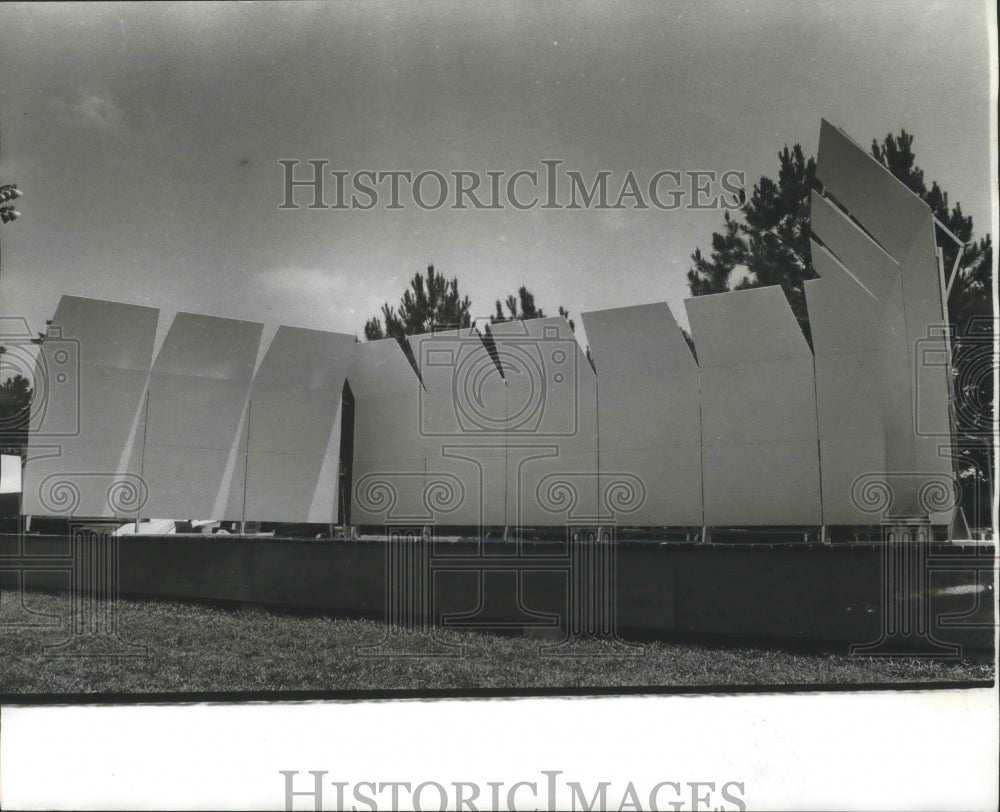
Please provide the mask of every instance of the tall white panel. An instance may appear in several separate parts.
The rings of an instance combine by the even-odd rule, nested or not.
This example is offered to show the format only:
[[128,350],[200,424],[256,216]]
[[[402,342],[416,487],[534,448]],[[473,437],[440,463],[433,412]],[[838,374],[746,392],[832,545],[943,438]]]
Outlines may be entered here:
[[[939,270],[935,249],[935,227],[931,211],[926,208],[911,248],[901,263],[900,270],[910,363],[909,368],[914,413],[913,434],[915,470],[926,474],[923,483],[953,477],[952,446],[952,424],[948,406],[950,392],[949,343],[945,338],[945,327]],[[953,504],[950,498],[944,500],[945,509],[933,511],[933,501],[922,497],[918,489],[918,513],[929,513],[934,523],[950,524]]]
[[[153,308],[71,296],[62,297],[40,350],[35,375],[36,390],[29,433],[29,461],[26,468],[23,509],[26,514],[89,516],[129,515],[140,495],[137,483],[138,470],[128,464],[127,448],[141,405],[149,371],[159,311]],[[115,487],[123,478],[129,481],[124,490]]]
[[807,281],[805,287],[814,347],[824,524],[868,524],[878,520],[852,501],[852,486],[861,477],[879,477],[885,470],[885,441],[879,372],[878,327],[882,305],[825,250],[814,243],[812,249],[814,267],[821,278]]
[[420,410],[421,382],[395,338],[357,344],[348,378],[355,400],[355,442],[354,446],[352,520],[353,524],[431,523],[434,517],[425,500],[426,468],[424,440],[420,430]]
[[[933,521],[949,522],[951,510],[936,511],[921,501],[923,484],[951,475],[952,465],[947,455],[952,431],[948,409],[949,387],[949,348],[943,336],[945,320],[936,252],[934,219],[929,207],[849,138],[824,120],[821,131],[817,173],[827,192],[857,221],[857,225],[829,203],[813,196],[812,229],[830,250],[881,302],[875,340],[885,451],[885,471],[894,492],[893,513],[917,515],[931,512]],[[817,347],[817,386],[823,386],[825,373],[820,367]],[[860,232],[863,228],[889,256],[884,255]]]
[[479,335],[472,327],[410,337],[409,341],[423,382],[420,403],[420,432],[424,440],[428,484],[435,484],[444,497],[456,488],[455,497],[434,504],[434,522],[439,525],[492,526],[505,524],[506,472],[506,388],[498,368]]
[[337,518],[338,496],[337,482],[322,492],[317,491],[324,464],[337,466],[339,459],[339,436],[331,440],[355,343],[353,335],[281,326],[266,352],[253,381],[229,495],[227,516],[256,520],[290,522],[333,522]]
[[143,439],[139,455],[142,474],[149,487],[150,499],[145,515],[167,518],[240,518],[214,516],[217,504],[229,494],[224,477],[231,460],[254,369],[262,328],[262,324],[182,312],[176,315],[151,371]]
[[705,520],[707,525],[821,524],[819,468],[812,355],[780,287],[770,287],[693,298],[685,301],[701,368],[701,394],[704,467]]
[[596,377],[564,317],[500,323],[489,326],[506,384],[507,490],[506,520],[508,525],[562,525],[568,522],[594,521],[598,517]]
[[952,470],[949,458],[938,455],[938,446],[949,442],[951,426],[948,410],[949,374],[945,360],[947,347],[942,338],[945,326],[939,272],[935,249],[934,223],[932,213],[927,209],[915,237],[912,247],[900,265],[906,322],[907,342],[912,349],[916,420],[916,456],[918,465],[944,472]]
[[699,373],[698,366],[666,302],[583,313],[583,317],[597,372],[599,460],[602,492],[622,474],[639,477],[644,495],[637,509],[616,519],[623,524],[645,526],[695,526],[703,523]]
[[[885,437],[887,474],[916,472],[912,376],[911,372],[912,356],[906,337],[902,279],[898,278],[887,297],[882,319],[878,323],[879,379]],[[915,490],[906,481],[897,479],[893,487],[895,492],[894,512],[906,515],[918,514]]]

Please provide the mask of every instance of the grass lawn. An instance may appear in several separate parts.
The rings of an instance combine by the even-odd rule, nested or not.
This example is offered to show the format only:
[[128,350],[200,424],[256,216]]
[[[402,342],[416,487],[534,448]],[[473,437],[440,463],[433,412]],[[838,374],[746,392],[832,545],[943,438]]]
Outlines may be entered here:
[[[145,646],[145,656],[54,656],[42,650],[67,640],[66,621],[47,629],[16,628],[25,619],[17,592],[0,592],[0,694],[130,693],[374,690],[412,689],[607,688],[631,686],[697,686],[985,681],[993,679],[993,665],[912,658],[860,658],[838,653],[730,647],[657,642],[626,647],[609,641],[580,641],[556,647],[553,642],[462,631],[396,632],[373,657],[358,650],[385,642],[387,627],[376,621],[296,616],[257,609],[229,609],[160,601],[119,601],[116,617],[119,639]],[[24,602],[33,611],[68,617],[68,596],[26,592]],[[77,640],[69,650],[84,654],[102,650],[99,645]],[[425,655],[441,650],[458,656],[433,657]]]

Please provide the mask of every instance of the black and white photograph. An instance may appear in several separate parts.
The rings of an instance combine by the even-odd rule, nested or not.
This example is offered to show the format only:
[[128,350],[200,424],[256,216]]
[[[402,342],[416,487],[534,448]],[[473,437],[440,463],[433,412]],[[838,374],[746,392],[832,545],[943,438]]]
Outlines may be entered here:
[[314,0],[309,2],[7,3],[0,8],[0,803],[11,809],[993,809],[998,805],[996,471],[997,10],[989,2],[496,1]]

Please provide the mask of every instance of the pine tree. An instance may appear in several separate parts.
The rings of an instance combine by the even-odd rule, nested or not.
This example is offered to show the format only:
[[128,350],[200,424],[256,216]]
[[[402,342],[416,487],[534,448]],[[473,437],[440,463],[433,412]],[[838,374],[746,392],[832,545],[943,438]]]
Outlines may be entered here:
[[[881,145],[873,139],[871,150],[873,156],[930,207],[936,219],[966,245],[949,298],[950,321],[957,326],[962,325],[973,315],[990,315],[992,287],[992,242],[989,234],[977,241],[973,241],[973,217],[963,215],[960,203],[949,209],[947,193],[942,191],[935,180],[928,190],[924,180],[924,173],[915,163],[915,157],[912,151],[913,136],[902,129],[899,136],[888,133]],[[937,227],[937,243],[942,249],[947,284],[951,282],[950,277],[958,251],[957,243],[943,230]]]
[[31,382],[24,376],[17,374],[4,380],[0,385],[0,452],[12,454],[23,454],[27,443],[27,433],[33,392]]
[[800,146],[796,144],[790,151],[787,146],[780,152],[778,182],[763,175],[755,186],[749,199],[741,192],[739,210],[742,220],[725,211],[723,231],[712,234],[712,253],[706,258],[698,248],[692,255],[694,265],[687,275],[692,296],[774,285],[781,286],[807,340],[811,343],[803,281],[817,277],[812,265],[809,242],[809,200],[815,177],[815,159],[806,159]]
[[410,288],[404,292],[397,310],[387,303],[382,306],[382,322],[377,315],[367,321],[364,329],[366,340],[375,340],[389,337],[395,338],[406,348],[405,336],[427,333],[442,329],[466,328],[471,326],[471,302],[468,296],[463,297],[459,294],[457,277],[448,280],[429,264],[426,277],[418,271],[410,281]]
[[[507,297],[504,303],[507,311],[505,315],[500,299],[495,301],[495,312],[490,318],[491,323],[495,324],[507,321],[545,318],[546,315],[543,310],[535,305],[534,295],[523,285],[518,288],[517,295],[512,294]],[[569,311],[561,305],[558,308],[558,314],[567,320],[571,330],[575,331],[575,322],[570,317]]]

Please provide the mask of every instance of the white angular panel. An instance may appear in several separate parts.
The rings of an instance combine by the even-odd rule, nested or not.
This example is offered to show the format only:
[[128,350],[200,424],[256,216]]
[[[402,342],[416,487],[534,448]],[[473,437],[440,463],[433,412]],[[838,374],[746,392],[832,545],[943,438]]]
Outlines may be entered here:
[[597,373],[602,378],[609,375],[626,377],[651,378],[666,374],[674,370],[697,371],[697,363],[668,304],[664,302],[646,304],[582,313]]
[[813,263],[821,278],[805,281],[805,288],[815,353],[815,376],[820,447],[824,523],[830,525],[869,524],[880,520],[852,502],[852,485],[859,477],[881,475],[886,467],[878,336],[881,306],[864,287],[847,274],[833,257],[814,242]]
[[817,525],[821,523],[819,479],[816,442],[802,441],[785,443],[753,443],[704,446],[704,472],[706,524],[712,526],[797,525]]
[[[879,378],[886,448],[886,472],[914,472],[914,422],[912,372],[912,353],[907,341],[902,277],[899,277],[888,295],[883,317],[878,324],[878,344]],[[897,504],[906,507],[901,512],[916,513],[915,493],[910,500],[900,499]]]
[[673,447],[690,444],[700,445],[699,373],[696,367],[692,370],[673,370],[658,376],[643,377],[600,375],[598,381],[600,444],[602,449],[623,448]]
[[148,403],[148,420],[145,431],[146,448],[158,446],[224,449],[227,454],[236,436],[236,431],[245,403],[250,380],[229,380],[157,372],[155,365],[150,380]]
[[[225,517],[234,520],[245,518],[250,521],[306,522],[329,523],[337,518],[337,481],[332,482],[329,492],[323,495],[321,514],[313,518],[311,512],[316,483],[320,476],[323,460],[322,455],[307,455],[287,454],[259,451],[250,453],[248,458],[238,457],[234,465]],[[246,491],[246,514],[242,512],[244,487]]]
[[250,390],[248,411],[240,442],[226,516],[251,520],[288,522],[335,521],[339,502],[337,482],[333,481],[325,492],[317,493],[323,463],[337,467],[339,460],[339,437],[330,443],[340,406],[345,381],[356,340],[352,335],[281,326],[264,355]]
[[[883,417],[879,384],[879,362],[877,348],[864,352],[849,352],[816,356],[816,381],[820,439],[844,438],[864,438],[884,448]],[[819,297],[812,294],[811,287],[807,287],[811,300]]]
[[916,417],[917,466],[927,466],[928,470],[951,471],[950,460],[937,454],[938,446],[950,442],[951,424],[948,409],[949,388],[948,349],[944,339],[945,325],[938,265],[935,251],[934,222],[929,208],[918,230],[912,248],[901,264],[900,273],[902,280],[907,341],[912,350]]
[[[336,494],[334,507],[337,511],[332,520],[350,521],[351,495],[349,491],[350,485],[350,469],[346,469],[347,477],[342,477],[342,461],[346,464],[350,463],[350,458],[342,460],[345,455],[341,445],[345,415],[342,404],[336,415],[320,470],[317,476],[312,501],[306,521],[310,523],[319,523],[331,520],[330,513],[329,494]],[[353,449],[353,436],[349,441]],[[353,401],[351,414],[353,420]]]
[[151,307],[65,295],[61,298],[48,330],[49,354],[58,347],[60,339],[79,342],[80,364],[121,369],[148,370],[159,310]]
[[262,324],[181,312],[176,315],[151,371],[140,461],[141,468],[151,496],[145,515],[167,518],[239,518],[214,516],[218,503],[224,505],[229,490],[225,478],[246,403],[262,329]]
[[[564,317],[548,318],[500,323],[489,326],[506,384],[507,458],[506,525],[561,525],[568,521],[592,521],[598,514],[596,376]],[[556,484],[562,482],[569,501],[556,499]]]
[[146,447],[143,458],[144,478],[150,493],[150,499],[143,513],[159,518],[184,519],[227,518],[213,516],[220,488],[223,482],[230,449],[157,445]]
[[896,261],[901,262],[908,252],[918,229],[928,210],[924,202],[863,149],[837,128],[824,119],[821,125],[816,174],[824,186]]
[[[909,247],[902,253],[899,274],[888,292],[877,324],[878,376],[884,425],[886,470],[892,480],[894,512],[904,515],[921,515],[927,512],[920,499],[921,485],[941,474],[950,475],[953,467],[947,452],[952,438],[949,410],[948,343],[942,337],[944,322],[940,279],[935,249],[933,215],[923,203],[916,219]],[[933,521],[947,521],[946,515],[934,514]]]
[[423,442],[419,427],[419,403],[421,384],[415,372],[394,338],[359,344],[355,349],[355,356],[347,377],[356,401],[355,430],[358,442],[355,448],[355,459],[390,459],[397,454],[401,456],[423,456]]
[[602,495],[622,474],[638,477],[643,486],[641,503],[635,509],[614,518],[620,526],[666,527],[699,526],[703,525],[702,484],[701,480],[702,452],[699,444],[678,445],[670,448],[651,448],[605,449],[602,442],[600,450],[600,482]]
[[480,334],[473,327],[408,337],[423,384],[423,397],[420,417],[422,434],[427,437],[453,438],[478,436],[500,441],[507,429],[504,381]]
[[595,376],[565,319],[560,316],[538,319],[513,321],[489,325],[488,330],[495,344],[500,366],[507,388],[507,434],[533,438],[576,438],[584,444],[591,442],[592,423],[586,425],[588,407],[592,410]]
[[871,351],[877,339],[877,326],[880,320],[884,301],[888,300],[891,283],[883,295],[883,301],[878,300],[843,268],[841,264],[822,247],[812,241],[813,266],[821,278],[804,281],[815,356],[833,353]]
[[435,505],[434,524],[479,527],[503,525],[505,521],[506,475],[506,386],[480,335],[472,327],[410,337],[409,341],[423,382],[420,404],[420,431],[423,438],[429,484],[440,480],[442,486],[460,487],[462,497]]
[[439,526],[460,525],[472,529],[504,525],[506,493],[506,448],[502,445],[481,445],[459,442],[447,442],[427,448],[426,466],[428,487],[439,486],[456,496],[431,505],[434,523]]
[[[939,270],[935,250],[935,228],[932,213],[927,208],[911,248],[900,266],[910,360],[911,390],[913,394],[913,432],[915,469],[925,475],[922,484],[954,476],[952,457],[952,423],[948,405],[950,393],[950,347],[946,338]],[[936,513],[922,498],[918,487],[917,507],[920,514],[930,513],[932,523],[948,524],[951,520],[951,509]]]
[[813,390],[813,362],[811,357],[717,366],[703,365],[701,379],[703,396],[702,401],[703,441],[705,446],[733,444],[748,442],[764,443],[815,439],[817,435],[815,400]]
[[153,370],[154,374],[169,374],[226,380],[248,380],[252,377],[263,325],[259,323],[179,311],[175,317],[167,336],[155,360]]
[[352,482],[354,493],[352,504],[352,520],[354,524],[383,525],[388,522],[411,523],[431,523],[431,516],[425,503],[426,465],[424,442],[419,428],[421,383],[395,338],[357,344],[348,378],[355,400],[355,437]]
[[588,452],[568,451],[565,443],[553,445],[554,455],[547,455],[544,443],[529,446],[513,444],[508,448],[507,467],[507,523],[512,526],[562,526],[568,523],[594,524],[600,516],[598,509],[598,462],[596,449]]
[[352,523],[356,525],[430,525],[433,521],[433,514],[426,501],[426,459],[422,456],[396,456],[385,458],[355,457],[352,478]]
[[857,493],[855,483],[874,481],[886,483],[885,444],[882,437],[870,438],[854,438],[840,437],[828,438],[823,436],[820,445],[824,523],[828,525],[867,525],[878,524],[883,516],[864,509],[853,501],[851,493]]
[[159,311],[153,308],[63,295],[51,322],[47,337],[40,350],[36,370],[36,394],[29,434],[29,462],[25,471],[23,511],[28,514],[52,514],[52,500],[43,503],[41,490],[53,477],[73,484],[79,495],[72,512],[78,516],[112,516],[116,512],[109,503],[109,487],[119,475],[138,474],[138,469],[128,464],[128,445],[141,408],[150,365]]
[[811,355],[808,345],[780,287],[772,286],[696,297],[684,300],[700,367],[727,366],[788,358],[805,358]]
[[[846,216],[831,203],[813,191],[811,196],[810,227],[812,232],[820,238],[826,247],[858,282],[881,303],[899,272],[899,264]],[[820,276],[826,276],[820,269],[816,268]],[[814,267],[816,263],[815,249],[813,255]]]
[[332,426],[340,406],[343,387],[343,378],[340,388],[312,389],[264,383],[257,375],[250,391],[248,423],[240,440],[240,452],[256,453],[281,453],[300,456],[317,456],[322,459]]
[[821,524],[819,463],[812,355],[780,287],[769,287],[685,300],[702,371],[701,386],[705,516],[706,525],[744,525]]
[[646,494],[642,506],[621,520],[635,526],[695,526],[703,523],[701,484],[701,435],[698,366],[666,302],[582,314],[598,374],[599,465],[602,485],[612,482],[616,474],[634,474],[641,479]]

